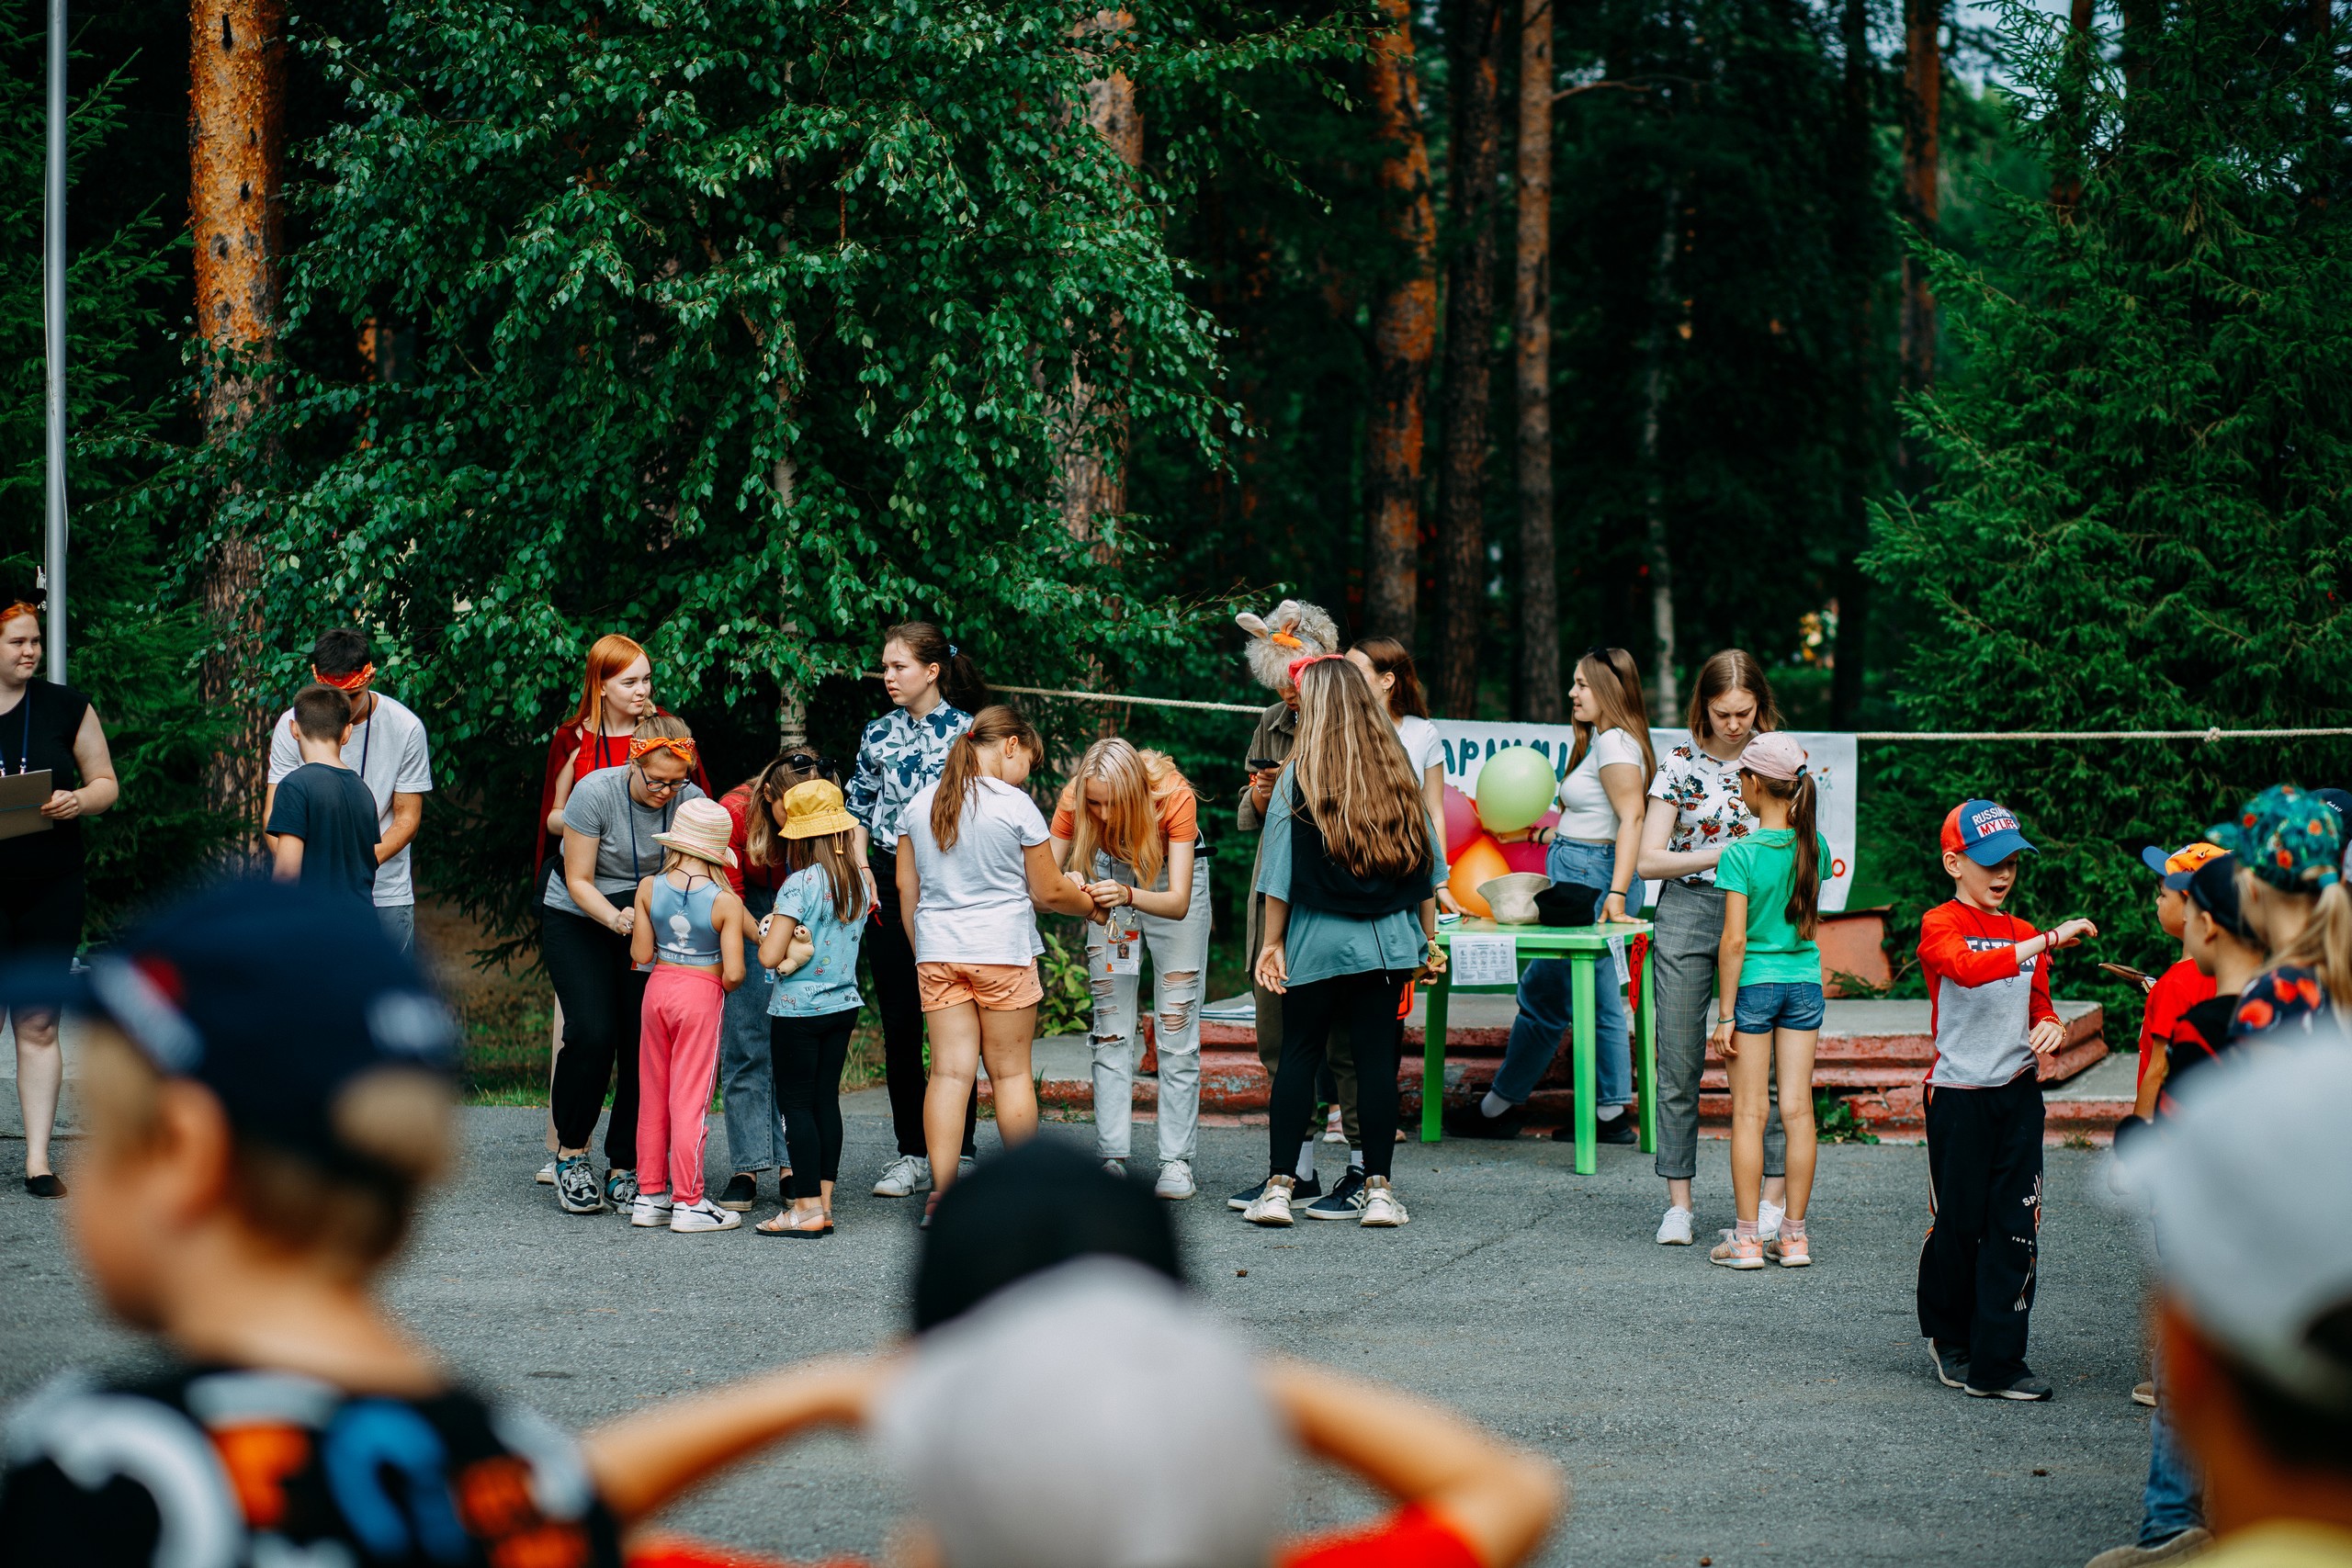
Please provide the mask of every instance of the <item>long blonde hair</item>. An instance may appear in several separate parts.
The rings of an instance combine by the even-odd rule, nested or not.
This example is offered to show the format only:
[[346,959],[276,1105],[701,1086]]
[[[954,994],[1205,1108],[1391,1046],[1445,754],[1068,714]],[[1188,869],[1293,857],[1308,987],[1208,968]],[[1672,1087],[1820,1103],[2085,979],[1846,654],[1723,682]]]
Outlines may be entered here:
[[1359,877],[1397,877],[1431,865],[1430,829],[1421,788],[1392,721],[1360,672],[1340,659],[1317,660],[1299,670],[1300,722],[1290,761],[1296,788],[1307,813],[1322,835],[1332,860]]
[[[2293,940],[2271,952],[2263,972],[2291,964],[2315,972],[2329,1004],[2343,1017],[2352,1021],[2352,894],[2339,879],[2317,894],[2307,921]],[[2243,864],[2237,872],[2242,900],[2249,888],[2258,886],[2259,896],[2267,899],[2310,898],[2312,895],[2281,889],[2256,878]]]
[[1580,763],[1595,736],[1621,728],[1634,738],[1643,757],[1643,787],[1645,792],[1657,769],[1637,664],[1626,649],[1612,648],[1594,648],[1580,658],[1574,669],[1583,677],[1600,712],[1600,722],[1591,724],[1571,719],[1575,738],[1567,766],[1571,772]]
[[[1085,871],[1098,850],[1133,867],[1139,886],[1152,886],[1164,864],[1168,847],[1159,807],[1162,801],[1178,789],[1189,788],[1171,759],[1160,751],[1138,749],[1123,738],[1110,737],[1094,741],[1084,753],[1073,775],[1074,807],[1071,865]],[[1110,792],[1099,829],[1086,792],[1089,781],[1102,781]]]
[[1013,739],[1022,744],[1034,761],[1043,755],[1043,741],[1034,727],[1010,705],[994,705],[982,708],[951,745],[930,813],[933,839],[941,852],[951,851],[958,840],[965,805],[982,773],[977,747]]

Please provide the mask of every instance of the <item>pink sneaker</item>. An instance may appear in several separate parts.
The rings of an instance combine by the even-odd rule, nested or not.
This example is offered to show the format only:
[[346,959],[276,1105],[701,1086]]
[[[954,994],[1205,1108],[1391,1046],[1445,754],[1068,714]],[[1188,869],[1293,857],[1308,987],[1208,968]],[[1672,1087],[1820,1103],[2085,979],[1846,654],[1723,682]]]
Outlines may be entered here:
[[1736,1232],[1727,1230],[1723,1233],[1723,1238],[1711,1251],[1709,1257],[1712,1263],[1739,1270],[1762,1269],[1765,1266],[1763,1243],[1756,1237],[1739,1238]]
[[1784,1226],[1779,1235],[1765,1247],[1765,1257],[1785,1268],[1808,1267],[1811,1261],[1808,1237],[1803,1235],[1790,1235]]

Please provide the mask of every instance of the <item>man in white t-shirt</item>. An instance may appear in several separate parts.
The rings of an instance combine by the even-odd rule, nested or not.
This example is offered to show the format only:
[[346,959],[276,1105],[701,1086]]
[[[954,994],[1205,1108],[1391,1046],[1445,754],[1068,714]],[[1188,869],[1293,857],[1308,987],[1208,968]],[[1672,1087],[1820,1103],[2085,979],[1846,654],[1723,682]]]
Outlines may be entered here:
[[[414,949],[414,892],[409,848],[421,824],[423,795],[433,788],[427,735],[421,719],[404,705],[370,689],[375,669],[367,635],[356,628],[340,627],[323,634],[313,646],[311,673],[318,682],[344,692],[353,703],[353,728],[342,753],[343,763],[359,775],[377,803],[379,839],[374,899],[380,919],[403,953]],[[290,709],[273,726],[262,819],[267,822],[279,783],[302,763]]]

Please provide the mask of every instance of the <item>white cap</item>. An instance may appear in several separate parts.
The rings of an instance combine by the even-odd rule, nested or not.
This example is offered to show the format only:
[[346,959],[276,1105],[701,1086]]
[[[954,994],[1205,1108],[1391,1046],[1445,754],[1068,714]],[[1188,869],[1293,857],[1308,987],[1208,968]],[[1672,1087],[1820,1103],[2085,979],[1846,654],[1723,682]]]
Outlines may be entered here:
[[1162,1275],[1125,1259],[1096,1256],[1080,1258],[1009,1287],[919,1340],[914,1363],[883,1400],[871,1429],[878,1448],[910,1483],[918,1514],[940,1541],[950,1568],[1260,1568],[1270,1560],[1286,1518],[1290,1462],[1288,1439],[1238,1335]]
[[2344,1125],[2352,1102],[2352,1040],[2324,1024],[2314,1036],[2290,1044],[2246,1044],[2203,1068],[2184,1089],[2179,1108],[2118,1153],[2120,1184],[2151,1205],[2156,1232],[2156,1269],[2165,1292],[2217,1347],[2305,1403],[2328,1410],[2352,1411],[2352,1367],[2312,1345],[2311,1331],[2317,1319],[2352,1301],[2352,1141]]

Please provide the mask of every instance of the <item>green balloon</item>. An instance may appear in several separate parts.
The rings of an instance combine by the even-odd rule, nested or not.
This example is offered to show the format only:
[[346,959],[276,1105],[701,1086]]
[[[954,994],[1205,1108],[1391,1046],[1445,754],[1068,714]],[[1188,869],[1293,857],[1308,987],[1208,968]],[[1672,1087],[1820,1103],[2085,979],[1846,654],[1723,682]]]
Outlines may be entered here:
[[1532,825],[1551,806],[1558,782],[1552,763],[1543,753],[1529,746],[1514,746],[1496,751],[1485,761],[1476,778],[1476,803],[1479,820],[1491,833],[1513,832]]

